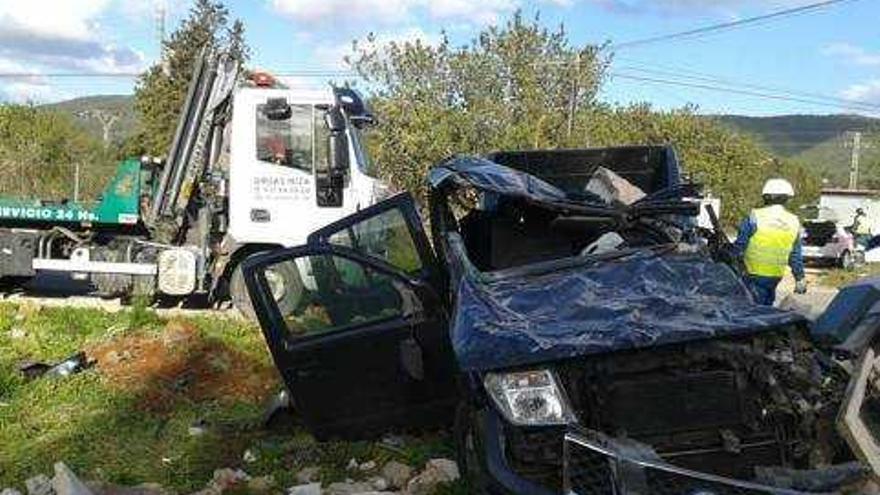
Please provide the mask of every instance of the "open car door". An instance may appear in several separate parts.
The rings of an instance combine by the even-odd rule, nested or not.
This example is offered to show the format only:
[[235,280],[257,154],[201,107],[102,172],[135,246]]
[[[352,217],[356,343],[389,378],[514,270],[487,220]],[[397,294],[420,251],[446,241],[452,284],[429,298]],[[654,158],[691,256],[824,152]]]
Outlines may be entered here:
[[308,245],[272,252],[249,259],[243,268],[246,284],[271,353],[305,425],[318,437],[368,438],[393,429],[432,427],[449,422],[456,402],[455,367],[449,339],[446,307],[431,282],[436,272],[435,261],[410,195],[399,195],[317,231]]

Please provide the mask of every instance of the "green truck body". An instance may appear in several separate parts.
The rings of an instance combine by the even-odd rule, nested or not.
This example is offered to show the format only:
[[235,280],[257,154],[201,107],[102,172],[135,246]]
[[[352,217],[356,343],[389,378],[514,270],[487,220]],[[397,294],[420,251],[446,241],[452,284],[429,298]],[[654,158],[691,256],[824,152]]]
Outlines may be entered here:
[[98,201],[93,203],[51,203],[38,199],[0,198],[0,221],[12,221],[21,225],[39,227],[45,225],[61,225],[66,224],[102,227],[128,226],[137,224],[140,217],[140,198],[143,185],[141,163],[136,159],[127,159],[119,164],[115,175],[105,188]]

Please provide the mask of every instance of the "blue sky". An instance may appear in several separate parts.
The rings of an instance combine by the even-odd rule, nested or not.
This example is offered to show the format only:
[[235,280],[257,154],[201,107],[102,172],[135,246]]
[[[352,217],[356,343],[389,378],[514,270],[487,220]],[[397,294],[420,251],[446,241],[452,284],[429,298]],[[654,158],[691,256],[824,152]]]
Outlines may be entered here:
[[[609,79],[602,91],[603,100],[622,103],[646,101],[664,109],[692,103],[703,112],[766,115],[790,113],[849,113],[880,114],[880,38],[877,34],[880,6],[878,0],[851,0],[823,9],[701,37],[638,46],[616,52]],[[432,43],[444,29],[455,42],[465,42],[487,25],[502,22],[520,7],[528,17],[538,12],[548,27],[564,23],[574,44],[630,41],[809,4],[813,0],[431,0],[229,0],[231,13],[244,21],[254,54],[251,65],[277,72],[336,69],[351,40],[373,32],[381,40],[418,38]],[[90,94],[132,92],[133,74],[157,59],[156,11],[165,4],[167,29],[171,30],[187,12],[188,2],[165,0],[0,0],[0,85],[0,101],[49,101]],[[811,101],[788,101],[681,86],[682,84],[720,87]],[[55,77],[55,73],[115,73],[113,77]],[[325,78],[298,77],[291,83],[301,85],[325,85]]]

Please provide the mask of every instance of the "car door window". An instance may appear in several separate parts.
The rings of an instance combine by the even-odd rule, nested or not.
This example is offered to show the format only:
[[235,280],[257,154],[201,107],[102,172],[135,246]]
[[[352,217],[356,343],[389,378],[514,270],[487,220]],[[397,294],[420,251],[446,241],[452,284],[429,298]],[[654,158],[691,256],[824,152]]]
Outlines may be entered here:
[[392,208],[349,226],[330,235],[327,239],[329,243],[354,249],[366,255],[379,258],[411,275],[419,273],[423,268],[422,262],[403,212],[397,208]]
[[410,289],[404,286],[391,276],[376,271],[369,267],[340,256],[329,254],[322,254],[286,259],[261,268],[266,285],[284,321],[288,337],[296,338],[335,332],[411,315],[418,309],[418,304]]

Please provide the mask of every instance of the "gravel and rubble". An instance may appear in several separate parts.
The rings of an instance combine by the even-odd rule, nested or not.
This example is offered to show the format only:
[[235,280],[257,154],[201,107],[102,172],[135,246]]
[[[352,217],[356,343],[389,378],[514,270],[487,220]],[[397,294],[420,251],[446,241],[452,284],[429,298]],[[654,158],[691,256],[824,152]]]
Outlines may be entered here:
[[[313,466],[302,467],[295,475],[296,484],[288,487],[279,486],[271,475],[253,476],[241,469],[225,468],[215,470],[212,477],[203,488],[189,495],[219,495],[236,492],[294,495],[432,495],[442,485],[454,482],[459,479],[458,465],[452,460],[441,458],[429,459],[420,471],[402,462],[392,460],[381,465],[373,460],[362,462],[352,459],[349,471],[360,479],[349,478],[324,484],[319,480],[320,468]],[[54,466],[54,476],[50,478],[42,473],[25,480],[27,495],[171,495],[175,493],[155,483],[146,483],[135,486],[120,486],[94,481],[83,481],[61,461]],[[0,489],[0,495],[24,495],[15,488]]]

